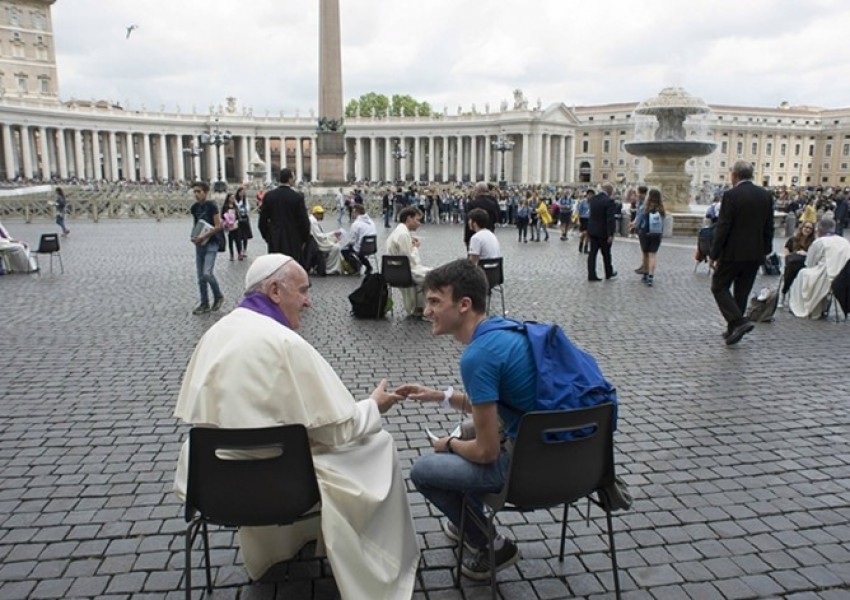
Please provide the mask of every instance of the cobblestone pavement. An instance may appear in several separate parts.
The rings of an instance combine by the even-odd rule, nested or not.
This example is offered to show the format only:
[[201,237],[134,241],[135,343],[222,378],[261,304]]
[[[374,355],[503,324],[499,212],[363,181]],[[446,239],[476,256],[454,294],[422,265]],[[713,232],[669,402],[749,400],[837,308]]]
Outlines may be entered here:
[[[499,229],[505,255],[507,307],[512,316],[560,322],[575,341],[593,353],[621,395],[620,427],[616,435],[618,470],[630,484],[636,500],[632,511],[614,518],[625,599],[792,598],[796,600],[850,598],[850,385],[846,366],[850,350],[850,323],[805,321],[782,312],[775,323],[760,325],[736,347],[723,346],[721,320],[711,298],[705,266],[694,273],[692,239],[664,240],[654,289],[644,287],[632,272],[640,256],[635,240],[617,239],[613,253],[618,279],[590,284],[575,240],[517,244],[514,229]],[[135,221],[71,222],[72,235],[62,243],[65,273],[0,277],[0,303],[5,318],[0,331],[6,351],[0,374],[0,598],[180,598],[184,519],[170,488],[176,456],[186,428],[171,417],[182,373],[196,341],[218,316],[190,316],[197,297],[188,220]],[[327,357],[356,396],[365,397],[382,376],[397,384],[410,380],[441,386],[459,383],[456,363],[461,347],[451,339],[432,337],[427,324],[394,318],[381,322],[356,321],[349,316],[346,295],[357,286],[356,278],[314,279],[313,304],[301,332]],[[612,598],[613,586],[600,512],[572,522],[564,563],[557,561],[558,519],[551,512],[541,511],[500,520],[522,549],[523,561],[499,574],[502,598]],[[288,582],[251,585],[242,569],[233,533],[223,530],[212,535],[216,599],[333,598],[338,595],[326,563],[305,561],[292,567]],[[489,598],[489,588],[469,583],[456,592],[449,576],[454,556],[433,509],[408,486],[424,558],[415,599]],[[429,445],[422,427],[446,428],[455,417],[436,408],[401,405],[386,415],[386,426],[396,438],[405,471]],[[459,226],[425,226],[421,229],[423,260],[434,265],[462,255]],[[225,310],[235,306],[247,264],[220,255],[216,269],[227,298]],[[39,233],[57,230],[51,223],[8,223],[15,236],[35,242]],[[253,240],[248,253],[258,255],[263,243]],[[759,276],[756,287],[778,280]]]

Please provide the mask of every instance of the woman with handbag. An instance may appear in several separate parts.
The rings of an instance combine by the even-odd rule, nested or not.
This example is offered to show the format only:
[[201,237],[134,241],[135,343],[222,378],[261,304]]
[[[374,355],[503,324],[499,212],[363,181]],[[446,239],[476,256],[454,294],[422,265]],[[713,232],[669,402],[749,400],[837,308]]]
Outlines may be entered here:
[[237,217],[237,209],[233,194],[228,192],[222,205],[220,217],[225,231],[227,232],[230,261],[234,261],[234,245],[241,261],[241,239]]
[[235,200],[237,220],[239,234],[238,258],[240,261],[247,258],[247,246],[248,240],[253,238],[252,229],[250,223],[250,206],[245,191],[244,187],[239,187],[236,191],[235,196]]

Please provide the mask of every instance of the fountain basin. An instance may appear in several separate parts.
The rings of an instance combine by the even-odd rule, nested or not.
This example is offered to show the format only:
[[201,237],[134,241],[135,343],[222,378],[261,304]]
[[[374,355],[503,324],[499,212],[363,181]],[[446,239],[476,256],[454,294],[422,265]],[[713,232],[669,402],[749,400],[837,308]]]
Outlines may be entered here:
[[717,144],[712,142],[688,141],[685,140],[681,141],[659,141],[637,142],[629,142],[625,144],[626,151],[635,156],[641,156],[651,158],[655,157],[682,156],[686,158],[709,155],[715,150]]

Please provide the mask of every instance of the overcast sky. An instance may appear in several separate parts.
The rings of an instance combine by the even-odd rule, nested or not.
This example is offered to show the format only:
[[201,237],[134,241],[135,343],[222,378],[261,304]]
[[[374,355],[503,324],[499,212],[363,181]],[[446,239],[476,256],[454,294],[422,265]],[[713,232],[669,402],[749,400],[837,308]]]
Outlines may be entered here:
[[[679,2],[672,0],[483,0],[340,0],[344,102],[368,92],[408,94],[454,115],[458,107],[496,110],[519,87],[532,103],[577,105],[640,101],[671,85],[679,85],[709,103],[773,107],[782,101],[833,108],[850,106],[850,3],[846,0],[722,0]],[[138,107],[190,110],[194,104],[201,113],[233,96],[257,114],[318,110],[318,0],[60,0],[52,6],[61,98],[106,99]],[[126,27],[139,25],[127,39]]]

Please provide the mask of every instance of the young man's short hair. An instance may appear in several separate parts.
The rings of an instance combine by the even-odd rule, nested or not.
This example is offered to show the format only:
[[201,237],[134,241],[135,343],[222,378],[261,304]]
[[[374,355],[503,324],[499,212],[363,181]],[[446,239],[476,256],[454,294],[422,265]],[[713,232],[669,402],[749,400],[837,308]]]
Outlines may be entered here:
[[424,290],[438,291],[451,286],[452,293],[452,301],[457,302],[466,297],[470,298],[472,307],[475,312],[482,314],[486,312],[486,304],[488,289],[488,283],[483,270],[464,259],[460,259],[443,265],[432,270],[426,275],[424,282]]
[[417,207],[410,206],[403,209],[399,212],[398,219],[400,223],[405,223],[409,218],[417,216],[421,218],[423,214]]
[[210,189],[209,184],[203,181],[196,181],[190,186],[194,189],[195,188],[199,188],[206,193],[208,193]]
[[365,214],[365,207],[361,204],[353,204],[352,209],[353,213],[355,213],[359,215],[361,215]]
[[473,222],[481,228],[488,228],[490,224],[490,219],[488,213],[483,209],[479,208],[475,208],[468,213],[467,218],[468,220]]
[[283,168],[280,172],[280,176],[279,181],[282,183],[287,183],[291,180],[294,175],[293,170],[289,168]]

